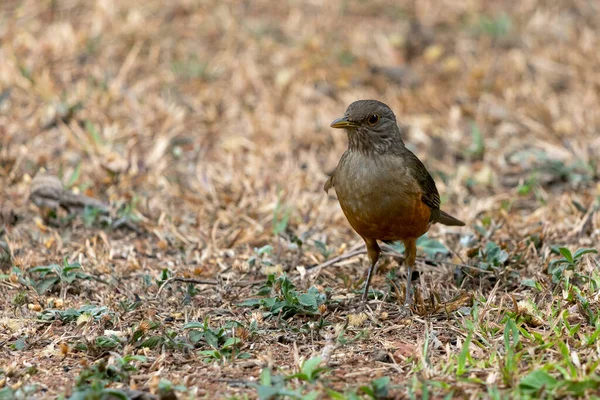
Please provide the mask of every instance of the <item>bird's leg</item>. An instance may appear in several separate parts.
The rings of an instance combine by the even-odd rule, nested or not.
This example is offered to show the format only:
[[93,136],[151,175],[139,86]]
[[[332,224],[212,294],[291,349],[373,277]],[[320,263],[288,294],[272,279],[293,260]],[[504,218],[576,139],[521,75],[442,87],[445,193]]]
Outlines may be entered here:
[[376,240],[372,240],[363,238],[365,242],[367,248],[367,252],[370,260],[371,261],[371,265],[368,271],[368,274],[363,293],[362,298],[362,302],[364,303],[367,301],[368,297],[370,283],[381,251],[378,244],[377,244]]
[[406,257],[405,260],[407,268],[406,293],[404,306],[410,306],[412,302],[411,286],[412,276],[412,268],[415,262],[417,249],[416,248],[416,239],[408,239],[404,240]]

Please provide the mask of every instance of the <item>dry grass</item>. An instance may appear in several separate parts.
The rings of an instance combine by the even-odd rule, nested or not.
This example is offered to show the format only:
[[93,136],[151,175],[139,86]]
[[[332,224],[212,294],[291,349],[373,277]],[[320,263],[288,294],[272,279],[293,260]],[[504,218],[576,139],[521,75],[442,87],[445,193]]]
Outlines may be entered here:
[[[20,224],[6,227],[0,285],[0,385],[3,394],[52,398],[77,392],[76,379],[90,372],[91,379],[114,388],[131,388],[156,393],[173,383],[181,398],[267,395],[252,386],[263,370],[288,377],[299,370],[303,361],[320,355],[327,371],[287,379],[281,387],[326,398],[330,390],[366,396],[358,387],[377,379],[390,396],[523,397],[592,396],[598,389],[599,285],[598,256],[590,253],[569,264],[573,271],[548,275],[549,262],[560,258],[551,247],[598,248],[600,226],[598,170],[600,149],[600,9],[594,0],[533,1],[286,1],[146,1],[4,0],[0,6],[0,180],[3,216],[18,215]],[[433,227],[428,237],[453,251],[436,262],[419,262],[422,297],[412,317],[402,318],[396,301],[402,278],[392,285],[395,262],[385,260],[372,284],[380,293],[364,315],[353,311],[367,267],[363,255],[315,271],[307,269],[363,243],[348,225],[334,197],[323,193],[322,186],[346,147],[346,137],[328,126],[351,101],[372,97],[384,101],[412,128],[406,140],[435,176],[445,209],[468,223],[466,228]],[[89,210],[74,217],[41,209],[27,201],[32,179],[41,168],[60,177],[68,189],[110,203],[111,215],[102,219]],[[257,297],[258,285],[247,284],[284,272],[303,294],[313,285],[327,297],[311,297],[324,305],[314,314],[301,312],[289,318],[238,304]],[[43,279],[31,267],[62,264],[80,263],[82,275],[63,274],[42,291]],[[211,342],[202,328],[185,329],[186,323],[208,319],[219,340]],[[207,285],[171,282],[156,293],[168,277],[185,277],[209,281]],[[66,315],[86,304],[98,308],[71,319]],[[282,289],[280,280],[272,289],[272,297]],[[97,367],[106,362],[113,376]],[[221,359],[205,360],[208,350]]]

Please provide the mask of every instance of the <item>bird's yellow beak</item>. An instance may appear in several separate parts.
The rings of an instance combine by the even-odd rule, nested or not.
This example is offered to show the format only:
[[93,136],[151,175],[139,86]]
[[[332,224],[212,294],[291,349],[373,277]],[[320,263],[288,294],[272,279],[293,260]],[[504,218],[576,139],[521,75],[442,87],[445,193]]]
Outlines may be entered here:
[[353,121],[347,120],[349,119],[345,116],[335,120],[331,123],[330,127],[335,128],[340,128],[338,129],[345,128],[352,128],[357,127],[360,125],[359,124]]

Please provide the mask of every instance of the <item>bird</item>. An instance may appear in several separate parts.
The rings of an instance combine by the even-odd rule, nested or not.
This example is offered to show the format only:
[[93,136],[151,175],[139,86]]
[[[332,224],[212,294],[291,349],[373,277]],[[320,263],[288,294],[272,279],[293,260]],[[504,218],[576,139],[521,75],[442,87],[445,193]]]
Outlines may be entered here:
[[418,157],[405,146],[402,133],[408,129],[404,124],[398,125],[395,114],[386,104],[377,100],[358,100],[348,106],[344,116],[333,121],[331,127],[345,130],[348,136],[348,147],[341,157],[336,168],[324,184],[326,194],[333,186],[342,210],[352,228],[361,236],[365,243],[370,264],[362,296],[363,305],[367,300],[370,282],[381,252],[378,241],[386,243],[401,241],[405,244],[405,261],[407,269],[407,277],[404,306],[410,306],[411,300],[410,290],[411,278],[417,251],[416,240],[428,231],[432,224],[439,223],[449,226],[465,226],[463,222],[440,209],[440,197],[434,180]]

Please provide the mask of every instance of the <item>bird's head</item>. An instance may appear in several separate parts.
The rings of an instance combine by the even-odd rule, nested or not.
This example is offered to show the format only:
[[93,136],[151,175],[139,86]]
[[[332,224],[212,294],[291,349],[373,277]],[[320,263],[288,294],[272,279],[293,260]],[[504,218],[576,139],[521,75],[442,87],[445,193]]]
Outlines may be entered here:
[[383,153],[396,146],[404,146],[401,133],[394,114],[390,108],[385,104],[376,100],[358,100],[349,105],[343,117],[336,119],[331,123],[331,127],[343,129],[347,131],[349,139],[349,149],[372,153]]

